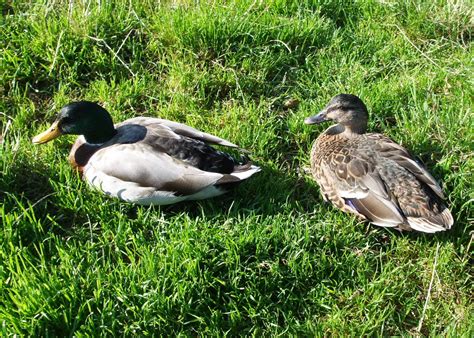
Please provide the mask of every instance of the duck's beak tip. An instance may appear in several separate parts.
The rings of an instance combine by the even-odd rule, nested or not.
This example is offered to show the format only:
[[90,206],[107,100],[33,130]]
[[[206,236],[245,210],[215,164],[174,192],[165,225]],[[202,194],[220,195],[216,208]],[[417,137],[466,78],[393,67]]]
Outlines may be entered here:
[[328,120],[323,112],[322,113],[316,114],[316,115],[305,118],[304,123],[308,125],[317,124],[324,122]]
[[50,141],[58,137],[62,134],[58,126],[58,124],[56,120],[46,131],[45,131],[39,134],[32,138],[32,143],[35,144],[42,144]]

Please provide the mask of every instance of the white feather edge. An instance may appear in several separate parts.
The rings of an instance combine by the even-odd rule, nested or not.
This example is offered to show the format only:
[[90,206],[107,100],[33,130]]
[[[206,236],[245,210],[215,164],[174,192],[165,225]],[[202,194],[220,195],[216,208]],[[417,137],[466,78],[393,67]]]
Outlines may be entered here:
[[420,218],[414,217],[407,217],[407,220],[410,226],[415,230],[429,233],[433,233],[443,231],[449,230],[452,226],[454,222],[450,211],[447,207],[440,215],[446,219],[448,224],[446,228],[438,224],[431,222],[429,219],[421,217]]

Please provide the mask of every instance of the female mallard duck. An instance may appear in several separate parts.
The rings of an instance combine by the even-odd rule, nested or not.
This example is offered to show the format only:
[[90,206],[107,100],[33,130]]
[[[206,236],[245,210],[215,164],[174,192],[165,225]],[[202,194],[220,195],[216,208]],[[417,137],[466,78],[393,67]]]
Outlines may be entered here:
[[346,212],[352,213],[379,226],[392,227],[402,230],[414,230],[431,233],[450,229],[453,223],[452,215],[442,202],[443,194],[439,185],[426,169],[411,156],[407,150],[384,135],[373,133],[366,133],[368,114],[366,106],[356,95],[341,94],[334,97],[320,113],[305,119],[306,125],[332,120],[338,123],[330,127],[318,137],[313,146],[311,154],[312,173],[319,185],[324,199],[329,200],[337,207]]
[[107,194],[125,201],[147,205],[165,205],[187,200],[197,200],[221,195],[231,187],[255,174],[260,168],[249,163],[239,163],[228,154],[217,150],[206,143],[211,143],[236,148],[237,146],[223,139],[197,130],[183,124],[163,119],[142,117],[132,118],[114,126],[111,116],[105,109],[93,102],[82,101],[69,104],[62,108],[56,120],[48,130],[33,138],[33,143],[39,144],[47,142],[63,134],[72,134],[79,135],[70,152],[69,159],[72,165],[80,171],[87,182]]

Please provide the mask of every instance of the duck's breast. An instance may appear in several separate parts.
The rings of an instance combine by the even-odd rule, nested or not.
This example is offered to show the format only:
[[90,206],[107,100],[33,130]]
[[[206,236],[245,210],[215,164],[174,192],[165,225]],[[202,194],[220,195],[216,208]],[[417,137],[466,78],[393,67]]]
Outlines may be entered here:
[[76,140],[72,147],[68,158],[70,163],[72,167],[82,173],[84,170],[84,168],[88,163],[91,157],[100,149],[100,145],[96,145],[90,144],[86,142],[84,137],[81,134]]

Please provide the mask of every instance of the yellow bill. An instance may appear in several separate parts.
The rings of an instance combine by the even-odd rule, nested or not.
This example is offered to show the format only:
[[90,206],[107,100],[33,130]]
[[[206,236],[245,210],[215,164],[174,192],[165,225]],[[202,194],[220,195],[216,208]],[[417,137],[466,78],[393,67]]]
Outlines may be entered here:
[[54,139],[58,137],[62,134],[58,126],[58,122],[56,121],[51,125],[49,129],[38,135],[33,138],[32,141],[35,144],[40,144],[45,143]]

